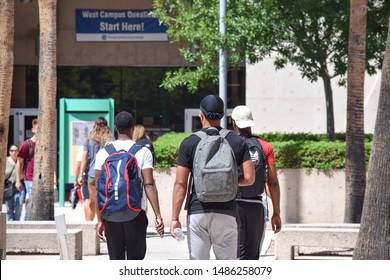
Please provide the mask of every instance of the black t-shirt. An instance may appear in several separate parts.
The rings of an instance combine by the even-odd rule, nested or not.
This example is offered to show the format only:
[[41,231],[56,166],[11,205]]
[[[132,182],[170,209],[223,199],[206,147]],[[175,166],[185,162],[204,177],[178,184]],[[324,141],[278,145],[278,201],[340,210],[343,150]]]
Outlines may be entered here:
[[[227,214],[234,215],[235,204],[234,200],[228,202],[210,203],[203,203],[198,200],[196,193],[191,191],[194,186],[190,185],[187,187],[191,188],[190,200],[189,205],[188,214],[202,213],[207,212],[215,212]],[[184,167],[188,168],[192,171],[193,166],[193,162],[196,148],[201,139],[194,134],[184,139],[180,146],[178,157],[178,165]],[[232,132],[227,135],[226,139],[230,145],[236,158],[237,166],[240,166],[244,161],[251,160],[248,147],[244,139]],[[218,133],[214,130],[201,129],[201,130],[211,134],[215,134]],[[215,127],[219,130],[223,129],[220,127]]]

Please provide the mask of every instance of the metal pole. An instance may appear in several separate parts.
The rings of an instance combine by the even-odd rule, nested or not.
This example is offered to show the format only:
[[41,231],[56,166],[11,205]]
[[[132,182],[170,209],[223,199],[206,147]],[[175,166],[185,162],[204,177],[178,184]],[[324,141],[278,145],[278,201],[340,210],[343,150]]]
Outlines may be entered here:
[[[222,46],[219,51],[219,95],[222,100],[223,100],[224,104],[224,109],[226,115],[227,103],[227,56],[226,51],[223,51]],[[220,0],[220,8],[219,29],[220,33],[223,37],[226,33],[226,26],[224,22],[224,18],[226,17],[226,1],[228,0]],[[221,125],[223,128],[227,128],[227,119],[225,115],[221,121]]]

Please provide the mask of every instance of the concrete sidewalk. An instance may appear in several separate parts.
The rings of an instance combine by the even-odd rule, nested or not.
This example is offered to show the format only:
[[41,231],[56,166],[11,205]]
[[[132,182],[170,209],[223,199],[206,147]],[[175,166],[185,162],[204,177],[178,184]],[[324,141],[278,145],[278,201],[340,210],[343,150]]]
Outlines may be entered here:
[[[145,260],[189,260],[187,244],[186,240],[183,242],[179,242],[172,238],[169,233],[169,228],[165,228],[165,233],[163,238],[156,234],[154,227],[148,227],[147,244],[147,251]],[[69,203],[66,203],[64,207],[60,207],[57,203],[55,206],[55,215],[64,214],[66,223],[75,223],[84,221],[84,215],[83,206],[80,202],[75,209],[72,209]],[[273,244],[274,234],[271,230],[267,229],[263,246],[261,253],[261,260],[272,260],[276,258],[273,251]],[[59,260],[59,255],[54,255],[36,254],[32,255],[24,254],[7,254],[6,259],[9,260],[45,260],[50,259],[55,260]],[[83,256],[83,260],[108,260],[107,247],[105,242],[100,242],[101,250],[101,255],[89,255]],[[211,251],[211,259],[215,259],[213,254]],[[3,205],[3,210],[5,213],[5,205]],[[23,218],[24,213],[22,213]]]
[[[189,260],[187,244],[186,241],[182,242],[178,242],[166,233],[163,238],[151,232],[155,229],[150,228],[147,238],[147,252],[144,260]],[[11,260],[60,260],[59,255],[35,254],[7,254],[6,259]],[[101,255],[87,255],[83,256],[83,260],[109,260],[106,244],[107,243],[101,242]],[[272,246],[268,241],[271,241],[266,239],[264,243],[265,252],[262,252],[260,260],[274,260],[275,258],[273,252],[265,250]],[[213,254],[211,251],[211,259],[215,259]],[[268,233],[274,235],[271,231]]]

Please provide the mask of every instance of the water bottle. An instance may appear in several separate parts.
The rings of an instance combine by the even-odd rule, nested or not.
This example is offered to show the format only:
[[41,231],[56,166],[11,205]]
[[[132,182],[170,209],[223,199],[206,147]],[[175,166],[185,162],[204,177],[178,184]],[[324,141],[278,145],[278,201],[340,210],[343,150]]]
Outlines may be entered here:
[[185,236],[181,228],[175,228],[174,231],[175,237],[176,235],[176,240],[180,242],[184,241],[185,237]]

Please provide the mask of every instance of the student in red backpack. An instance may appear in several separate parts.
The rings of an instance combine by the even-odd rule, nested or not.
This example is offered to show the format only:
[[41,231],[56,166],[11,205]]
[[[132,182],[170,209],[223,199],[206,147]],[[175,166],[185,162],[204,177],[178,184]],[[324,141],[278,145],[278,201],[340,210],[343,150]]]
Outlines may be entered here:
[[[141,147],[135,154],[140,171],[144,189],[142,200],[142,210],[138,212],[131,211],[128,209],[108,215],[103,215],[98,210],[98,224],[97,233],[100,238],[107,241],[108,252],[110,260],[122,260],[126,259],[139,260],[144,259],[146,252],[146,231],[148,224],[148,220],[145,212],[146,198],[149,200],[156,217],[156,231],[161,235],[163,234],[164,226],[160,210],[157,189],[154,183],[153,172],[153,158],[149,149],[145,147]],[[116,131],[118,136],[116,140],[112,142],[112,147],[117,151],[129,151],[135,144],[132,138],[134,127],[134,121],[133,116],[129,113],[124,111],[117,114],[114,122]],[[110,154],[108,154],[107,147],[102,149],[97,153],[94,167],[96,179],[99,189],[101,182],[98,181],[103,174],[102,168]]]
[[232,112],[233,127],[237,134],[245,139],[249,148],[252,160],[254,162],[256,179],[254,184],[245,188],[241,188],[236,200],[240,219],[240,234],[239,259],[259,260],[261,248],[264,238],[266,224],[266,220],[268,208],[266,204],[266,184],[273,204],[273,214],[271,220],[272,228],[275,234],[281,230],[280,205],[280,189],[278,180],[273,148],[269,143],[257,137],[252,135],[251,128],[255,125],[250,108],[246,106],[241,105],[234,108]]

